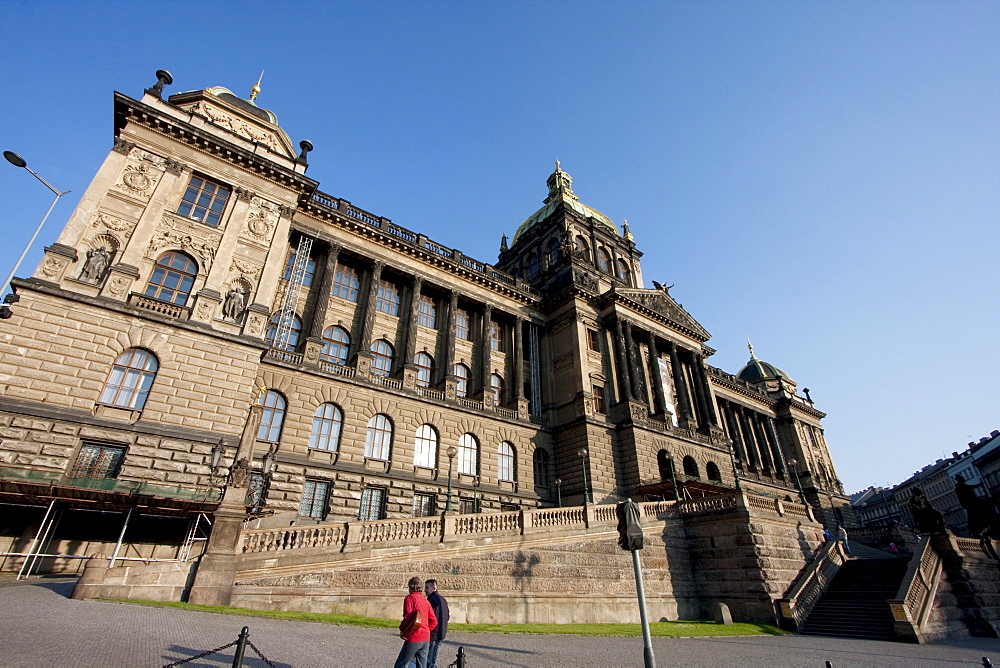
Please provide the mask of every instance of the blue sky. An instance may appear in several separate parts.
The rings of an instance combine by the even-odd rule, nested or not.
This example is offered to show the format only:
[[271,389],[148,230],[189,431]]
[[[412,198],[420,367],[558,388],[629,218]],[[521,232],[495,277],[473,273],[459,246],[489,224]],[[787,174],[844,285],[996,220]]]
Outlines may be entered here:
[[[734,373],[746,362],[748,334],[758,356],[786,370],[829,416],[824,425],[840,476],[849,490],[902,481],[916,469],[1000,427],[997,256],[1000,228],[1000,2],[249,2],[0,2],[6,42],[0,65],[0,149],[17,151],[40,175],[74,192],[61,200],[19,275],[31,275],[45,245],[52,243],[113,143],[112,90],[138,98],[163,67],[175,75],[167,94],[222,84],[243,97],[265,69],[259,104],[274,111],[294,142],[311,139],[310,174],[328,192],[486,262],[495,261],[500,239],[540,206],[555,158],[560,159],[582,201],[632,228],[646,279],[675,285],[671,293],[712,333],[713,364]],[[5,244],[0,245],[0,269],[6,275],[52,197],[26,172],[0,162]]]

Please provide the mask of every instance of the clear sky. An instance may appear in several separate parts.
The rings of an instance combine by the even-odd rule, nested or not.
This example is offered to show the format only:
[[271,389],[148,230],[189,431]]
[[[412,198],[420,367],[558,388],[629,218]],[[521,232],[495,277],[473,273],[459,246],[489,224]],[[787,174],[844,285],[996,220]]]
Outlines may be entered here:
[[[292,139],[313,141],[309,173],[325,191],[483,261],[495,262],[500,240],[540,206],[556,157],[573,177],[576,195],[617,222],[627,219],[641,251],[645,281],[659,280],[713,334],[711,363],[735,374],[748,359],[748,334],[759,357],[786,370],[829,416],[823,423],[838,471],[848,490],[900,482],[918,468],[1000,427],[998,254],[1000,226],[1000,2],[241,2],[0,2],[5,54],[0,59],[0,149],[17,151],[39,174],[73,192],[59,203],[19,275],[31,275],[45,245],[52,243],[112,145],[114,89],[138,99],[161,67],[174,73],[167,94],[221,85],[244,97],[264,69],[259,105],[273,110]],[[0,162],[1,271],[5,276],[53,198],[30,174]]]

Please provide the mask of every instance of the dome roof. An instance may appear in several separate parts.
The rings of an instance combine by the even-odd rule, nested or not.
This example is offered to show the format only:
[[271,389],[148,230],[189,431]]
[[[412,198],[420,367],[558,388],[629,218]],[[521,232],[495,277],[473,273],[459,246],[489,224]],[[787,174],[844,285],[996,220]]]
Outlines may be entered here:
[[205,90],[206,94],[211,95],[263,121],[270,123],[274,125],[278,125],[278,120],[275,114],[269,110],[258,107],[253,100],[245,100],[240,98],[225,87],[217,86]]
[[567,173],[561,170],[558,160],[555,171],[548,178],[549,195],[544,201],[544,206],[527,218],[517,229],[512,239],[512,244],[516,243],[520,237],[536,224],[542,221],[552,214],[560,202],[584,217],[589,218],[605,226],[611,231],[618,235],[618,230],[614,223],[606,216],[600,212],[580,202],[578,197],[572,191],[572,177]]
[[795,381],[786,373],[777,367],[761,360],[757,358],[754,354],[752,345],[748,345],[751,353],[750,361],[735,375],[739,378],[750,383],[755,383],[767,380],[776,380],[780,379],[788,382],[794,385]]

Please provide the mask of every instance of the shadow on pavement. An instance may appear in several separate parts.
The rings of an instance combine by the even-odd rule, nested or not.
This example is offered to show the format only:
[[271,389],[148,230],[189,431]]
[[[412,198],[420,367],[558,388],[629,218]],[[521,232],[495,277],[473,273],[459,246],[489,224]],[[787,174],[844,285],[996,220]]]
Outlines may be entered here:
[[[211,652],[202,658],[182,665],[193,667],[204,666],[232,665],[234,654],[234,647],[229,647],[218,653]],[[171,645],[167,654],[161,656],[167,666],[201,655],[204,651],[177,645]],[[247,645],[242,666],[250,668],[264,667],[269,664],[255,654],[251,648]],[[293,668],[291,664],[276,661],[271,657],[267,657],[275,668]]]
[[33,583],[33,586],[49,590],[65,598],[70,598],[77,581],[75,580],[65,580]]

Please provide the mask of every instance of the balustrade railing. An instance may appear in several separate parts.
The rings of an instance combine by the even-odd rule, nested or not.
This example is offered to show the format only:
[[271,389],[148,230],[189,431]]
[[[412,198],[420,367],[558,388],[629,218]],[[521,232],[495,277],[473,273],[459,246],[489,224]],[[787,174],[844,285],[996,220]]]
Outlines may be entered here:
[[265,358],[291,364],[301,365],[303,361],[303,354],[279,349],[277,348],[270,348],[265,353]]
[[503,532],[516,533],[520,530],[520,512],[505,512],[500,513],[465,515],[455,517],[455,531],[456,535]]
[[840,541],[827,541],[820,549],[813,561],[789,592],[788,597],[777,600],[782,626],[788,630],[799,631],[812,609],[847,558]]
[[717,496],[684,500],[679,502],[680,511],[684,513],[690,513],[714,510],[722,510],[733,509],[737,507],[737,494],[725,494]]
[[425,398],[440,401],[444,401],[445,397],[444,392],[439,390],[423,387],[417,387],[417,394]]
[[372,383],[393,389],[402,390],[402,380],[375,375],[371,375],[370,379]]
[[346,377],[355,377],[356,373],[356,368],[324,361],[320,361],[319,365],[322,370],[335,375]]
[[895,598],[889,601],[898,633],[902,630],[902,635],[920,638],[920,630],[925,624],[932,608],[934,599],[943,569],[943,563],[940,555],[934,547],[931,537],[924,537],[912,556],[906,573]]
[[189,317],[189,309],[185,307],[159,300],[147,297],[138,293],[131,293],[128,300],[129,304],[135,307],[146,311],[163,315],[173,318],[186,319]]

